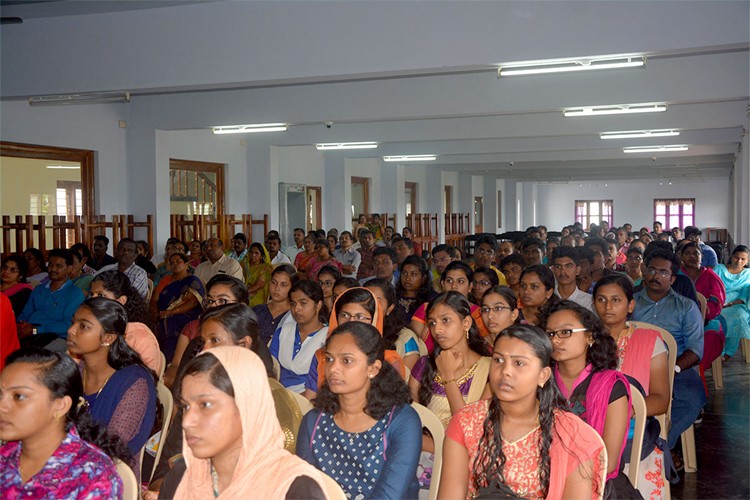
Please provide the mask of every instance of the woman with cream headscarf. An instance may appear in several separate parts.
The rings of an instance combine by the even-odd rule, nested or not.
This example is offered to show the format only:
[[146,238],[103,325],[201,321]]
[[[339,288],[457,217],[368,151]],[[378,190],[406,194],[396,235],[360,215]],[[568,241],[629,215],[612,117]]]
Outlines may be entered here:
[[313,467],[284,449],[284,436],[277,419],[264,365],[257,355],[249,350],[234,346],[215,348],[198,356],[188,364],[184,376],[180,401],[185,409],[182,424],[184,435],[183,454],[188,468],[174,495],[176,499],[203,499],[215,497],[231,499],[252,498],[274,499],[295,498],[325,499],[325,480],[323,475]]

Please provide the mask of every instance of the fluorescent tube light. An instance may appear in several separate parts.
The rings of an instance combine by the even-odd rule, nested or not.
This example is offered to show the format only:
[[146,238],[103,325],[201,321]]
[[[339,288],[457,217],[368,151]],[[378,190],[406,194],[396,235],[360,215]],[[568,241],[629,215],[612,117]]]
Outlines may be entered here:
[[373,149],[378,147],[378,142],[344,142],[342,143],[322,143],[316,144],[316,150],[334,150],[357,149]]
[[286,131],[289,125],[285,123],[266,123],[264,124],[232,125],[233,126],[219,126],[211,128],[214,134],[227,134],[248,133],[271,132]]
[[79,170],[81,166],[75,166],[55,165],[49,165],[45,167],[48,169],[52,169],[71,170]]
[[399,155],[395,156],[384,156],[383,159],[386,162],[403,162],[426,161],[432,161],[436,160],[437,156],[435,155]]
[[110,92],[88,93],[61,95],[55,95],[33,96],[29,97],[29,105],[34,106],[78,105],[79,104],[110,103],[130,102],[130,92]]
[[623,56],[621,57],[583,58],[573,59],[563,59],[521,62],[514,62],[503,64],[498,68],[498,77],[507,76],[516,76],[536,74],[589,71],[596,70],[637,67],[644,67],[647,59],[643,56]]
[[676,136],[680,135],[680,131],[676,129],[659,129],[655,130],[645,130],[623,131],[602,132],[599,137],[604,140],[611,139],[645,138],[654,137],[661,137]]
[[656,103],[654,104],[633,104],[611,105],[568,108],[563,110],[564,116],[568,117],[606,115],[640,113],[663,112],[667,110],[667,105],[664,103]]
[[645,153],[668,152],[686,151],[689,149],[688,145],[663,145],[659,146],[643,146],[627,147],[623,148],[623,153]]

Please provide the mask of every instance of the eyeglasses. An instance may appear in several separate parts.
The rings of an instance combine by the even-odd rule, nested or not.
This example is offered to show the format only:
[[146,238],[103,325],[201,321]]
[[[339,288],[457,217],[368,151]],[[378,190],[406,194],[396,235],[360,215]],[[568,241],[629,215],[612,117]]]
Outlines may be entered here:
[[491,282],[487,280],[476,280],[478,281],[473,281],[474,286],[482,286],[487,287],[492,285],[492,282]]
[[333,281],[320,281],[318,282],[321,287],[329,288],[333,287],[335,282]]
[[480,309],[481,313],[484,314],[489,314],[490,312],[499,313],[504,310],[513,310],[513,308],[508,306],[497,306],[489,307],[485,306]]
[[236,303],[236,300],[221,298],[216,299],[205,299],[201,302],[204,308],[209,308],[215,306],[220,306],[231,303]]
[[562,329],[562,330],[546,332],[548,336],[552,339],[556,336],[559,338],[570,338],[573,333],[578,332],[583,332],[589,330],[586,328],[579,328],[575,329]]
[[346,321],[353,321],[351,320],[362,322],[368,322],[372,321],[372,318],[360,313],[353,315],[347,312],[341,312],[338,314],[339,322]]
[[646,273],[647,275],[651,275],[658,274],[660,277],[665,278],[670,277],[672,274],[671,270],[663,269],[656,269],[652,267],[647,267],[646,269]]
[[15,267],[11,267],[7,265],[2,265],[2,267],[0,267],[0,270],[4,271],[8,271],[12,273],[17,273],[19,272],[19,268]]

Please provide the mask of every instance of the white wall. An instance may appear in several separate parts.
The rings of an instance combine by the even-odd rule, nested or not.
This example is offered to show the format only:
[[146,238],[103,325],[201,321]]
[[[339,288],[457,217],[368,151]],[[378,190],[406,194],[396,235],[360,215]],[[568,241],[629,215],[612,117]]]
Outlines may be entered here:
[[32,107],[25,101],[0,101],[0,116],[2,116],[0,135],[3,141],[90,150],[95,151],[95,209],[97,214],[106,215],[132,213],[127,190],[123,188],[128,182],[126,143],[126,129],[119,128],[118,121],[128,119],[128,106],[121,104],[103,104],[63,107]]
[[675,182],[670,186],[666,181],[660,186],[658,181],[613,181],[579,182],[568,184],[537,184],[537,222],[548,226],[550,230],[559,230],[564,226],[574,223],[574,200],[582,200],[613,199],[613,223],[619,226],[627,222],[631,223],[634,227],[651,226],[653,219],[653,199],[658,198],[696,198],[696,225],[700,227],[726,227],[730,218],[730,185],[727,179],[710,178],[700,182]]
[[[428,167],[421,165],[404,165],[404,182],[416,182],[418,185],[417,213],[424,213],[428,202],[427,183]],[[398,211],[405,214],[405,200],[404,204],[398,207]],[[404,190],[404,186],[402,185],[396,189]],[[429,196],[433,196],[435,194],[429,194]]]
[[279,182],[309,185],[323,187],[325,164],[323,154],[315,149],[313,146],[288,146],[288,147],[277,147],[277,155]]
[[[369,197],[370,213],[379,213],[386,212],[391,214],[395,211],[393,206],[386,205],[382,199],[382,168],[387,168],[379,158],[350,158],[346,161],[349,177],[348,187],[351,192],[351,177],[363,177],[371,179],[369,186]],[[331,207],[332,210],[346,210],[347,206],[340,206]]]

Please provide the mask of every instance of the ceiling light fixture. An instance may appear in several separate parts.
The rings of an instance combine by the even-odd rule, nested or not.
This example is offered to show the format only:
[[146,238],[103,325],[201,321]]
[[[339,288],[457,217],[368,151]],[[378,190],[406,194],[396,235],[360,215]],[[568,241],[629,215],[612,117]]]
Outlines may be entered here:
[[250,133],[271,132],[286,131],[288,128],[288,124],[284,123],[267,123],[263,124],[234,125],[230,126],[221,126],[213,127],[211,131],[215,134],[227,134]]
[[71,170],[80,170],[80,166],[75,166],[55,165],[49,165],[45,167],[48,169],[52,169]]
[[650,146],[643,146],[627,147],[623,148],[623,153],[644,153],[667,152],[671,152],[686,151],[689,149],[688,145],[672,145]]
[[378,142],[343,142],[341,143],[322,143],[316,144],[316,149],[325,151],[326,150],[335,150],[358,149],[374,149],[378,147]]
[[130,102],[130,93],[126,91],[121,92],[97,92],[76,94],[32,96],[28,99],[30,106],[47,106],[70,105],[105,103],[125,103]]
[[663,112],[667,110],[667,105],[664,103],[654,103],[650,104],[629,104],[611,105],[567,108],[562,111],[566,117],[609,115],[659,112]]
[[604,140],[611,139],[645,138],[654,137],[661,137],[676,136],[680,135],[680,131],[676,129],[656,129],[654,130],[644,130],[622,131],[616,131],[600,133],[600,138]]
[[498,77],[553,73],[572,72],[638,67],[645,67],[646,57],[642,55],[631,55],[629,56],[610,56],[569,59],[558,59],[534,61],[514,62],[502,64],[498,69]]
[[395,156],[384,156],[383,159],[386,162],[404,162],[427,161],[432,161],[436,160],[437,156],[435,155],[399,155]]

